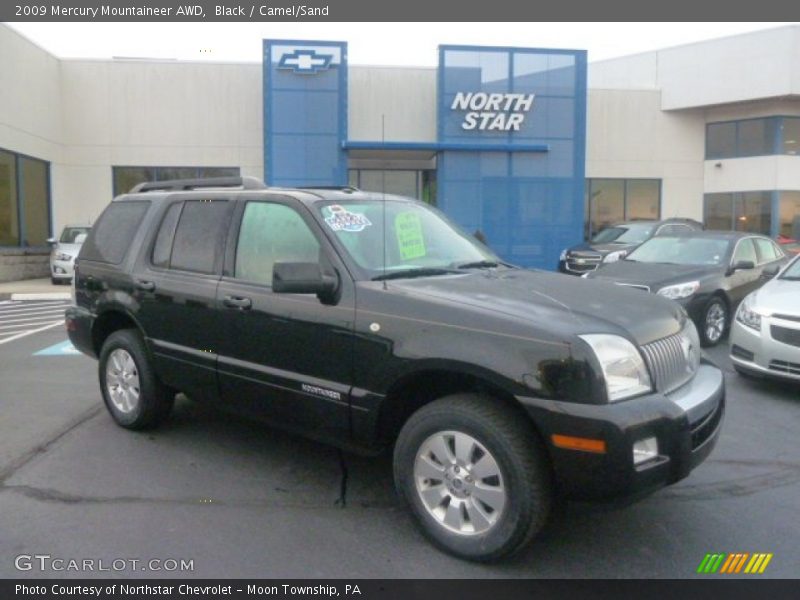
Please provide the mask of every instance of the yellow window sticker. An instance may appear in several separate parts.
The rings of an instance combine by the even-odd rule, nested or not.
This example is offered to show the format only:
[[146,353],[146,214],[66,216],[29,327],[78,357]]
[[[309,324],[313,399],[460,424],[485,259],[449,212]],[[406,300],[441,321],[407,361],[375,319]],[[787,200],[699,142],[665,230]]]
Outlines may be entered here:
[[418,215],[411,212],[399,213],[395,218],[395,229],[401,260],[410,260],[426,256],[426,251],[421,221]]

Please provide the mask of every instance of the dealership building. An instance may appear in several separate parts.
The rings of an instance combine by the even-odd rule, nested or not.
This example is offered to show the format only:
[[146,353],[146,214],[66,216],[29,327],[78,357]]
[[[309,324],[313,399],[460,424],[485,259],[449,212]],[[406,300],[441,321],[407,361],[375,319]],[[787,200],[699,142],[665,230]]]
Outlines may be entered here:
[[346,42],[265,40],[262,63],[223,63],[128,59],[97,60],[57,58],[0,23],[0,256],[0,281],[46,274],[47,240],[65,225],[93,222],[112,197],[145,180],[252,174],[272,186],[351,185],[362,189],[412,196],[434,204],[468,232],[479,230],[500,255],[516,264],[553,269],[561,250],[620,220],[686,217],[704,221],[710,229],[736,229],[800,238],[800,27],[788,26],[587,64],[586,51],[531,48],[440,46],[437,68],[348,65]]

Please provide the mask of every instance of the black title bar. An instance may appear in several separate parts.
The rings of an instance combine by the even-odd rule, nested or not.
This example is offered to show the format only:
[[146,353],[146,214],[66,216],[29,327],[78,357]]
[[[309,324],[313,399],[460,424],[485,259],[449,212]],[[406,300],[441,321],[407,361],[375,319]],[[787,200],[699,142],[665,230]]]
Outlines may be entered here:
[[522,0],[436,0],[312,0],[226,1],[188,0],[184,2],[157,0],[120,0],[101,2],[82,0],[4,0],[0,5],[0,21],[87,21],[110,22],[134,21],[193,22],[231,21],[270,22],[356,22],[379,21],[495,22],[510,21],[717,21],[721,19],[729,21],[786,21],[797,17],[796,4],[785,0],[761,0],[757,2],[727,2],[723,4],[690,0],[671,0],[667,2],[643,2],[639,0],[568,0],[531,2]]

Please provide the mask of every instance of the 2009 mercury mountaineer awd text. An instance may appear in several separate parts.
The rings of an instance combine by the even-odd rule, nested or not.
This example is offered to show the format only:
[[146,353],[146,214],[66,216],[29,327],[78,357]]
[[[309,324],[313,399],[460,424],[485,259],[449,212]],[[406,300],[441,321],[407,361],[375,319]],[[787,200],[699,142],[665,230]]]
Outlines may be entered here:
[[255,179],[236,179],[147,183],[114,200],[100,217],[81,250],[75,277],[75,304],[67,313],[67,329],[74,346],[99,360],[100,389],[115,422],[132,430],[155,425],[168,415],[177,392],[362,453],[393,449],[395,485],[425,534],[438,546],[463,558],[492,561],[522,548],[543,525],[554,501],[635,497],[682,479],[709,454],[719,435],[725,399],[722,372],[701,359],[697,330],[680,306],[669,300],[600,282],[516,268],[455,227],[438,211],[417,201],[352,189],[268,189]]

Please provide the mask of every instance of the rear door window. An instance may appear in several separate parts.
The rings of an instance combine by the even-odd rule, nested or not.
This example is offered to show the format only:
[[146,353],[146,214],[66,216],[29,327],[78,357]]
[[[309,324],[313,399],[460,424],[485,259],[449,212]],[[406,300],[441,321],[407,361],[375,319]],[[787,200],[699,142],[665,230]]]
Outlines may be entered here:
[[207,274],[211,274],[220,270],[224,235],[228,228],[230,203],[225,200],[192,200],[185,201],[173,240],[169,268]]
[[80,259],[115,264],[120,264],[124,258],[138,229],[141,222],[150,205],[150,201],[118,201],[110,204],[103,213],[96,224],[92,229],[81,250]]
[[766,239],[756,238],[755,242],[759,258],[759,263],[765,263],[773,261],[781,257],[776,250],[777,250],[772,242]]
[[165,268],[169,266],[172,250],[172,244],[176,227],[183,205],[182,201],[171,204],[162,220],[153,249],[152,256],[152,264],[157,267]]

